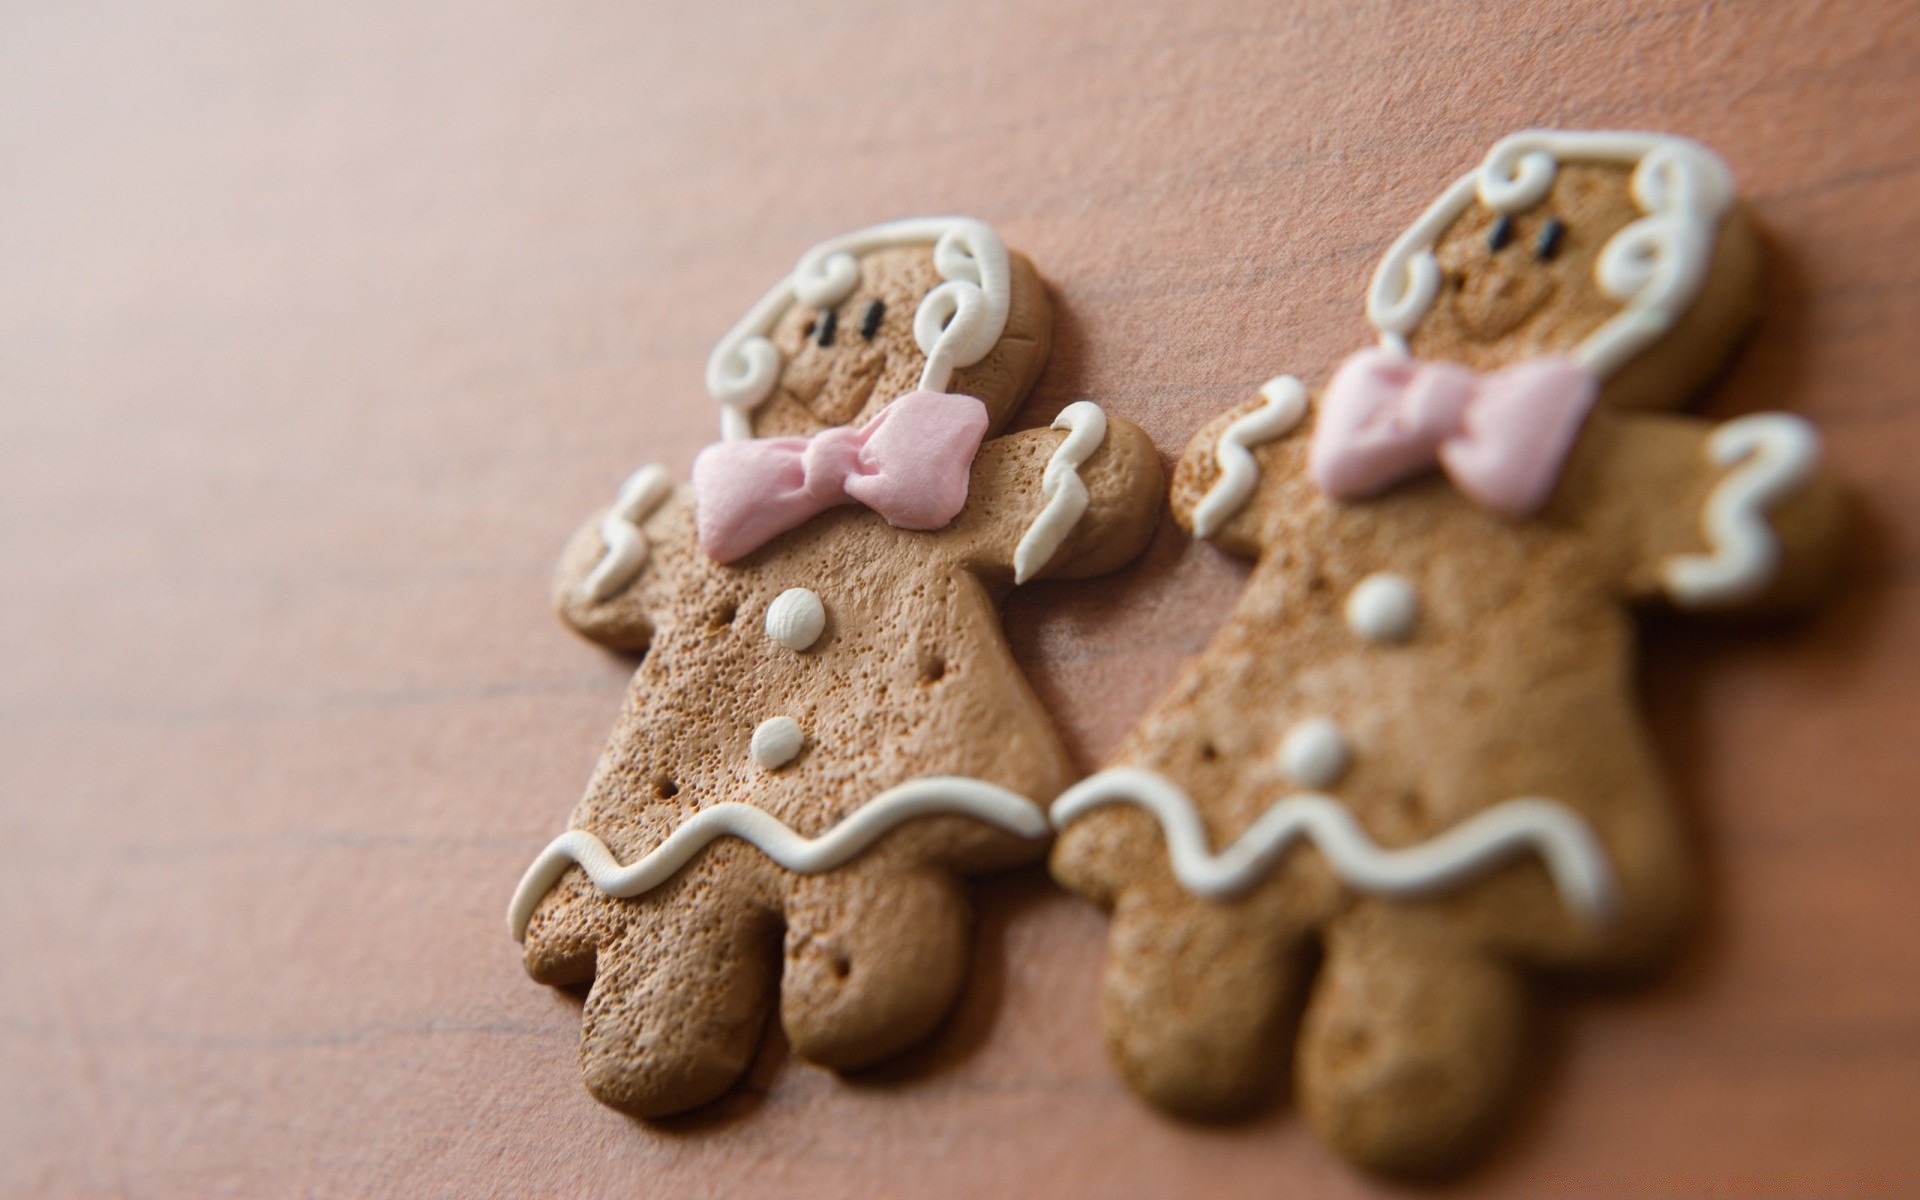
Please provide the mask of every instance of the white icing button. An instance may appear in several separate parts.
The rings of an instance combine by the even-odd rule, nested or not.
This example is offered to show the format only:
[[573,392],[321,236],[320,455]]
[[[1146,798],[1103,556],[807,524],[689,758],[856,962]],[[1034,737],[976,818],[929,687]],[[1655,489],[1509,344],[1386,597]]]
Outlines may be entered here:
[[751,737],[749,751],[754,763],[767,770],[776,770],[790,762],[797,756],[804,741],[804,734],[799,725],[791,717],[781,716],[763,721],[754,731]]
[[1311,718],[1297,723],[1287,734],[1279,751],[1282,771],[1295,783],[1305,788],[1320,789],[1331,787],[1344,775],[1349,765],[1349,754],[1346,740],[1336,724],[1325,718]]
[[792,588],[781,593],[768,607],[765,619],[765,631],[770,638],[787,649],[803,653],[817,641],[824,629],[825,617],[824,605],[817,594],[807,588]]
[[1418,616],[1418,596],[1412,583],[1403,576],[1389,572],[1376,572],[1361,580],[1349,594],[1345,611],[1348,626],[1358,635],[1372,642],[1398,642],[1406,640],[1411,634]]

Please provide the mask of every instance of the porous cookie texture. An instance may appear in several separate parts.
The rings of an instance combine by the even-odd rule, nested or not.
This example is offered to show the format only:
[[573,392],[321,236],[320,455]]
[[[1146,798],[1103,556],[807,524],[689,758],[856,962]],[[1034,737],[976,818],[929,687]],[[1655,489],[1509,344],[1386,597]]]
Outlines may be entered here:
[[[1333,450],[1388,461],[1431,419],[1434,462],[1349,499],[1321,490],[1311,465],[1328,397],[1277,385],[1206,425],[1180,459],[1170,494],[1176,519],[1191,530],[1201,510],[1215,544],[1254,563],[1233,614],[1176,686],[1126,738],[1112,765],[1056,802],[1055,878],[1113,912],[1101,1014],[1111,1054],[1126,1079],[1150,1101],[1185,1115],[1233,1115],[1260,1101],[1290,1057],[1299,1109],[1341,1154],[1377,1170],[1418,1175],[1453,1168],[1485,1142],[1512,1090],[1523,1047],[1530,968],[1625,969],[1654,963],[1682,927],[1694,885],[1688,851],[1633,697],[1633,609],[1657,601],[1704,613],[1803,602],[1832,574],[1841,506],[1810,426],[1778,413],[1716,424],[1674,413],[1726,359],[1755,310],[1757,246],[1717,159],[1695,144],[1653,135],[1521,134],[1455,187],[1383,264],[1372,309],[1391,373],[1416,382]],[[1475,439],[1535,401],[1464,380],[1547,356],[1572,361],[1599,385],[1541,508],[1523,516],[1499,512],[1469,495]],[[1451,426],[1433,416],[1445,386],[1474,396]],[[1544,435],[1511,454],[1553,454],[1556,442]],[[1417,367],[1437,360],[1473,369],[1449,375]]]
[[[612,513],[591,517],[564,550],[554,598],[567,624],[603,645],[644,652],[610,741],[565,833],[530,871],[513,913],[531,976],[556,986],[593,981],[583,1011],[582,1070],[594,1096],[642,1117],[682,1111],[723,1094],[750,1064],[774,1004],[793,1051],[832,1069],[860,1068],[926,1037],[952,1005],[967,972],[970,915],[961,876],[1033,860],[1045,853],[1044,805],[1074,778],[1067,755],[1004,642],[997,605],[1015,583],[1014,551],[1048,505],[1047,468],[1074,430],[1046,428],[994,437],[1035,383],[1048,353],[1051,310],[1042,280],[1018,253],[971,265],[915,228],[853,241],[853,280],[819,303],[763,303],[756,326],[780,357],[766,392],[728,411],[750,420],[750,435],[800,437],[873,419],[893,398],[928,386],[928,353],[915,318],[941,287],[979,283],[990,309],[995,278],[1004,279],[1005,325],[930,387],[980,400],[991,430],[971,462],[964,508],[938,530],[899,529],[860,503],[829,507],[739,558],[719,564],[697,543],[695,491],[673,490],[637,522],[645,560],[613,594],[583,586],[618,548],[602,532]],[[1099,443],[1074,468],[1087,504],[1047,553],[1039,578],[1079,577],[1117,569],[1145,547],[1165,497],[1155,450],[1135,426],[1110,418]],[[937,343],[978,307],[921,321],[921,334]],[[981,238],[970,251],[985,261],[998,244]]]

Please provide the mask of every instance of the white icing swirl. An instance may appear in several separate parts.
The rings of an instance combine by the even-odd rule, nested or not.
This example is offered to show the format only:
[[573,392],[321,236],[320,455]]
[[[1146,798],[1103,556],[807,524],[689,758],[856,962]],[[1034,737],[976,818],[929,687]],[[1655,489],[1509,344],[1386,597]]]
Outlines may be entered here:
[[615,503],[600,523],[599,533],[605,549],[602,557],[580,586],[580,596],[591,602],[602,603],[629,585],[645,563],[650,547],[640,526],[671,493],[671,482],[664,467],[649,464],[635,472],[621,486]]
[[1820,437],[1808,422],[1791,414],[1753,414],[1722,424],[1708,439],[1706,451],[1714,465],[1734,468],[1711,492],[1702,510],[1702,530],[1710,549],[1707,553],[1675,556],[1664,564],[1664,583],[1669,596],[1684,607],[1704,607],[1736,603],[1753,598],[1771,583],[1779,568],[1782,551],[1766,516],[1768,509],[1803,486],[1817,468],[1821,456]]
[[1308,404],[1305,388],[1295,376],[1280,376],[1269,381],[1259,389],[1266,403],[1232,422],[1222,434],[1214,452],[1220,475],[1193,510],[1193,530],[1200,539],[1209,539],[1246,505],[1259,479],[1259,468],[1249,449],[1289,434],[1307,414]]
[[1608,162],[1634,165],[1630,191],[1645,215],[1620,230],[1602,250],[1595,264],[1596,283],[1605,294],[1624,303],[1624,309],[1582,341],[1571,355],[1604,379],[1673,326],[1697,292],[1709,269],[1719,223],[1733,204],[1734,188],[1727,166],[1703,145],[1670,135],[1632,132],[1567,132],[1535,130],[1515,134],[1496,143],[1480,168],[1460,178],[1395,242],[1377,268],[1367,301],[1368,316],[1387,347],[1405,352],[1406,340],[1440,292],[1441,271],[1432,248],[1474,199],[1503,214],[1524,210],[1545,199],[1562,162]]
[[1052,806],[1052,823],[1060,830],[1097,807],[1120,802],[1133,803],[1152,811],[1165,833],[1172,870],[1182,886],[1198,896],[1224,898],[1241,894],[1260,880],[1298,838],[1311,839],[1340,880],[1361,891],[1392,896],[1427,894],[1459,884],[1529,849],[1539,852],[1565,903],[1583,918],[1597,922],[1611,913],[1616,885],[1611,867],[1590,825],[1563,804],[1542,798],[1519,798],[1503,802],[1426,841],[1406,847],[1382,848],[1371,840],[1347,808],[1330,796],[1305,792],[1276,801],[1221,853],[1211,854],[1204,825],[1185,792],[1164,777],[1140,768],[1107,769],[1067,790]]
[[900,824],[920,818],[943,815],[966,816],[1025,838],[1039,838],[1049,830],[1046,815],[1035,802],[998,785],[960,776],[931,776],[902,784],[882,792],[817,837],[804,837],[764,810],[742,802],[726,801],[692,815],[660,844],[630,865],[622,866],[602,840],[584,830],[571,830],[554,839],[527,869],[510,904],[508,920],[511,936],[521,942],[535,908],[570,865],[578,862],[599,891],[618,900],[638,896],[667,881],[712,841],[729,835],[753,844],[781,867],[803,874],[821,874],[853,859]]
[[932,243],[935,268],[945,281],[922,296],[913,324],[917,344],[927,357],[920,384],[922,390],[946,392],[953,372],[986,358],[1003,334],[1010,306],[1010,268],[1004,243],[988,225],[966,217],[929,217],[888,222],[830,239],[807,251],[791,273],[766,294],[717,344],[705,369],[707,391],[722,407],[722,436],[730,441],[751,437],[750,413],[772,393],[783,365],[781,355],[767,335],[795,300],[815,308],[829,308],[847,298],[860,283],[860,255],[891,246]]
[[1052,429],[1070,429],[1068,436],[1055,449],[1044,470],[1041,484],[1046,503],[1017,544],[1013,557],[1016,585],[1026,582],[1046,566],[1090,505],[1090,494],[1077,469],[1104,443],[1108,421],[1103,411],[1091,401],[1079,401],[1067,406],[1052,423]]

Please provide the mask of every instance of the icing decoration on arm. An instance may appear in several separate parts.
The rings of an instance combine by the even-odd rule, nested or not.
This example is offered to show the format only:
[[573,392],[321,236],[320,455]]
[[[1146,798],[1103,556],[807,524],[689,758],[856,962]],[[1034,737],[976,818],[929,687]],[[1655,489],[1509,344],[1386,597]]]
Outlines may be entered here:
[[1568,132],[1537,130],[1510,135],[1494,145],[1481,167],[1458,180],[1395,242],[1377,268],[1367,302],[1368,316],[1386,348],[1405,354],[1407,338],[1438,295],[1442,274],[1431,248],[1475,198],[1503,215],[1522,211],[1546,198],[1561,162],[1612,162],[1632,165],[1631,194],[1646,215],[1623,228],[1604,247],[1595,264],[1595,280],[1603,293],[1624,303],[1623,309],[1574,348],[1572,357],[1600,377],[1607,377],[1673,326],[1696,294],[1710,265],[1718,224],[1733,205],[1734,189],[1727,166],[1705,146],[1677,136],[1634,132]]
[[1722,425],[1708,438],[1706,453],[1715,465],[1734,468],[1711,492],[1702,511],[1702,530],[1711,550],[1707,553],[1675,556],[1664,564],[1664,582],[1669,595],[1682,606],[1699,607],[1735,603],[1752,598],[1771,584],[1779,566],[1782,551],[1765,515],[1772,506],[1804,485],[1816,469],[1821,457],[1820,437],[1809,423],[1792,415],[1774,413],[1745,416]]
[[1193,510],[1194,536],[1209,539],[1245,506],[1259,478],[1259,468],[1249,448],[1286,436],[1306,417],[1308,403],[1305,388],[1295,376],[1279,376],[1262,385],[1263,406],[1233,421],[1222,434],[1214,454],[1220,475]]
[[900,529],[927,530],[943,527],[965,506],[971,464],[990,422],[983,402],[970,396],[920,391],[894,399],[861,428],[831,427],[809,438],[754,438],[710,444],[697,455],[692,469],[698,540],[709,557],[720,563],[732,562],[820,512],[843,503],[863,503]]
[[1055,419],[1051,428],[1071,430],[1052,454],[1042,474],[1042,493],[1047,497],[1045,505],[1018,542],[1013,557],[1016,584],[1024,583],[1047,565],[1089,506],[1090,495],[1077,470],[1103,444],[1108,427],[1104,411],[1091,401],[1079,401],[1067,406]]
[[912,323],[917,344],[927,357],[919,388],[928,392],[947,392],[953,371],[975,364],[991,352],[1004,330],[1010,304],[1010,270],[1004,243],[990,227],[976,220],[959,217],[912,218],[878,225],[823,242],[804,254],[793,272],[768,292],[716,346],[705,369],[707,391],[722,407],[722,437],[731,441],[751,438],[750,413],[774,391],[782,365],[780,353],[767,336],[782,315],[796,302],[827,310],[853,293],[860,279],[859,255],[883,248],[931,242],[936,269],[945,281],[924,295]]
[[523,941],[533,910],[571,864],[578,863],[601,892],[618,900],[638,896],[667,881],[711,841],[728,835],[749,842],[782,867],[805,875],[826,872],[852,860],[901,823],[942,814],[969,817],[1025,838],[1039,838],[1049,831],[1045,812],[1032,800],[997,785],[961,776],[931,776],[896,786],[878,794],[816,838],[804,837],[767,812],[743,802],[727,801],[696,813],[652,850],[630,865],[622,866],[602,840],[585,831],[571,830],[554,839],[527,870],[509,907],[509,930],[516,941]]
[[596,603],[605,601],[629,585],[646,561],[649,546],[640,526],[671,493],[671,483],[665,469],[658,465],[648,465],[635,472],[621,486],[615,504],[601,522],[599,532],[605,551],[601,559],[582,583],[579,590],[582,597]]
[[1461,491],[1483,506],[1514,519],[1533,514],[1549,500],[1567,455],[1599,391],[1599,379],[1573,359],[1551,357],[1530,359],[1487,375],[1448,362],[1421,362],[1384,349],[1370,348],[1349,356],[1326,388],[1309,456],[1309,474],[1317,488],[1339,499],[1356,499],[1377,494],[1406,477],[1438,464]]
[[1528,850],[1538,851],[1565,903],[1586,921],[1605,920],[1614,906],[1616,886],[1612,870],[1590,826],[1563,804],[1542,798],[1519,798],[1505,801],[1426,841],[1408,847],[1382,848],[1371,840],[1347,808],[1328,794],[1300,793],[1276,801],[1220,854],[1210,853],[1204,824],[1183,789],[1154,772],[1132,768],[1106,770],[1068,789],[1052,806],[1052,821],[1059,830],[1098,807],[1122,801],[1151,811],[1162,826],[1174,875],[1187,890],[1202,897],[1226,898],[1239,895],[1257,883],[1297,839],[1311,840],[1343,883],[1364,892],[1390,896],[1424,895],[1458,885]]

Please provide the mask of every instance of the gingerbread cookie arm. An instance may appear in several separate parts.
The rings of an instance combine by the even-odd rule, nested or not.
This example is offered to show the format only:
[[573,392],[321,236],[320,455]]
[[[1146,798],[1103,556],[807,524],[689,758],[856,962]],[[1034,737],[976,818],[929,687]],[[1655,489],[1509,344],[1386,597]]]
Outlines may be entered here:
[[1839,562],[1844,511],[1840,490],[1824,463],[1819,435],[1806,420],[1784,413],[1759,413],[1714,425],[1682,417],[1638,416],[1618,419],[1615,487],[1627,496],[1628,592],[1637,598],[1661,600],[1683,610],[1777,609],[1811,601],[1830,583]]
[[1025,431],[986,442],[973,462],[967,508],[943,535],[967,566],[979,574],[1023,583],[1039,578],[1081,578],[1112,571],[1141,553],[1157,524],[1165,483],[1159,457],[1144,431],[1129,422],[1111,417],[1089,400],[1068,405],[1049,429]]
[[556,572],[552,593],[556,609],[564,622],[588,639],[615,649],[638,652],[649,646],[654,630],[655,592],[665,586],[692,548],[691,496],[675,493],[665,469],[651,464],[632,474],[621,488],[613,505],[586,522],[569,541]]
[[1300,486],[1305,440],[1299,436],[1310,406],[1306,390],[1296,377],[1280,376],[1262,386],[1259,399],[1242,404],[1206,425],[1188,446],[1175,470],[1171,500],[1175,519],[1195,536],[1243,557],[1257,557],[1262,548],[1262,504],[1278,498],[1278,493]]

